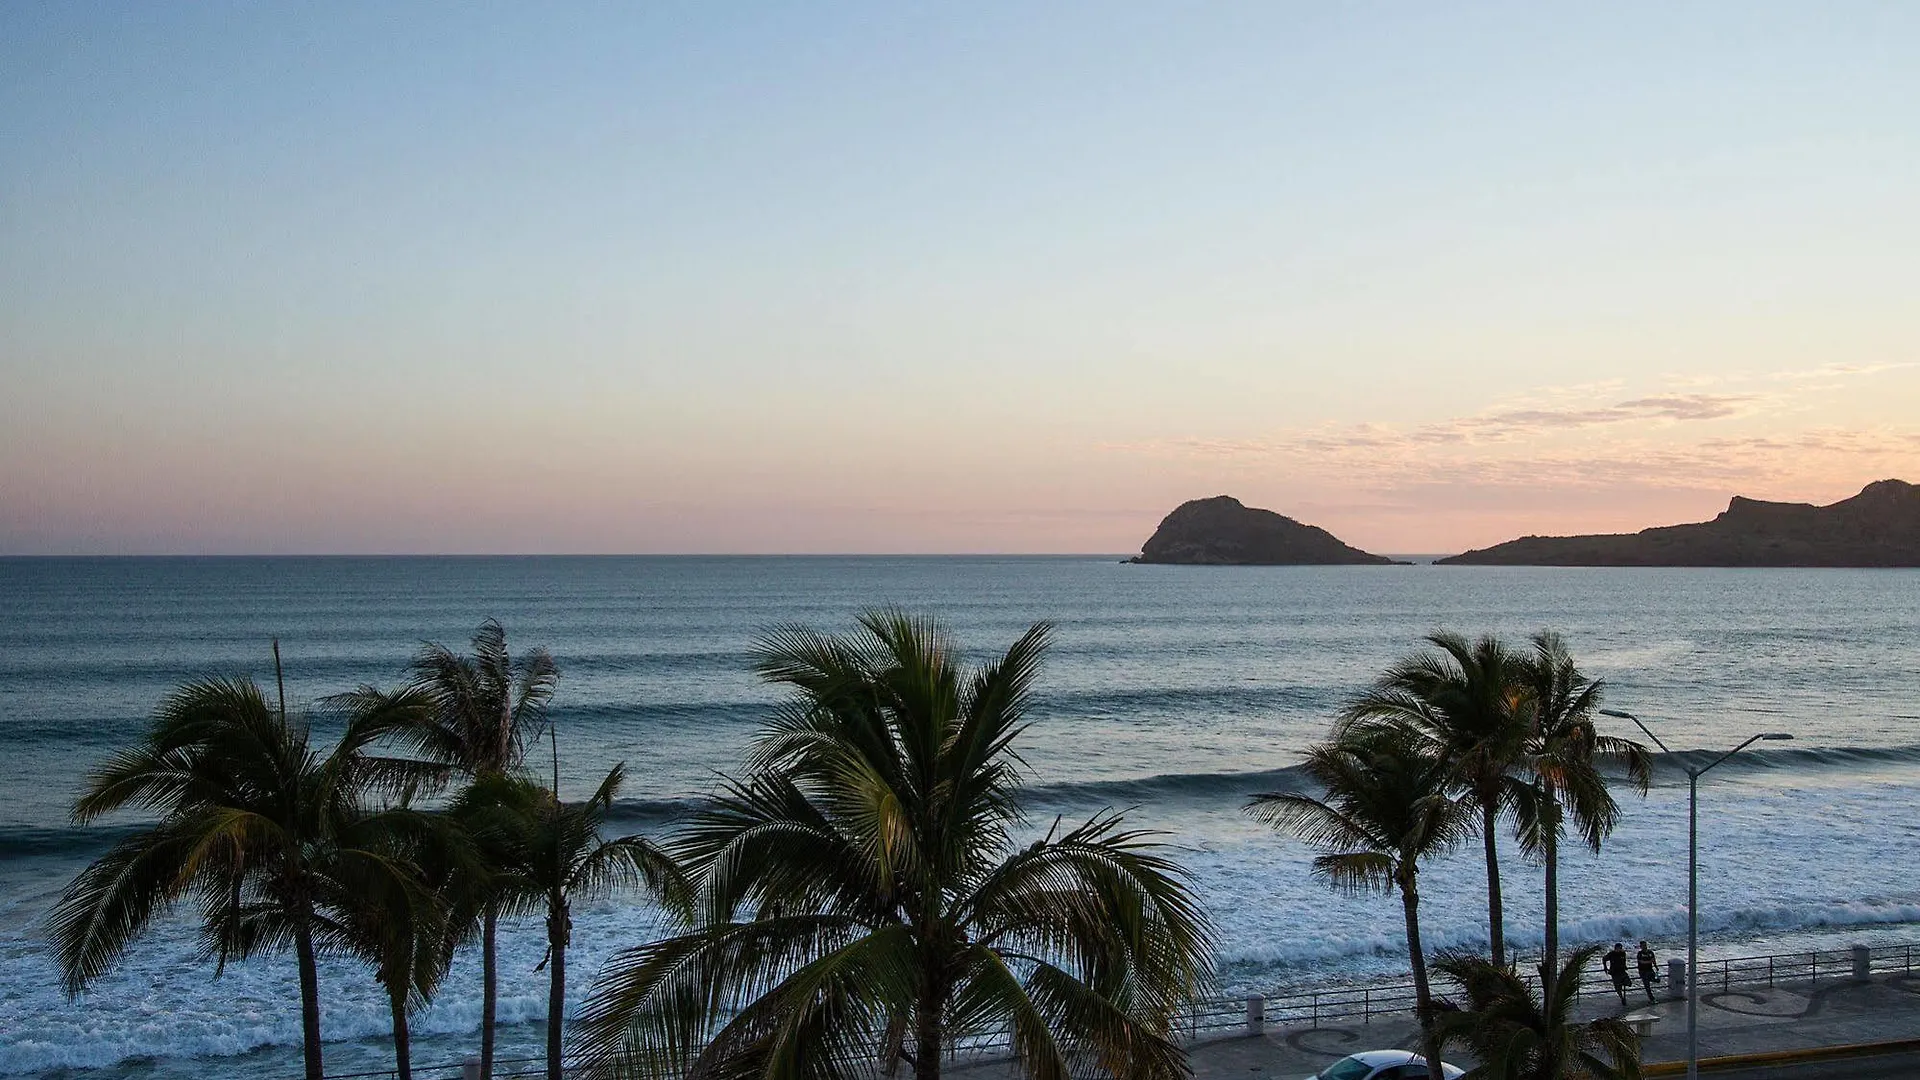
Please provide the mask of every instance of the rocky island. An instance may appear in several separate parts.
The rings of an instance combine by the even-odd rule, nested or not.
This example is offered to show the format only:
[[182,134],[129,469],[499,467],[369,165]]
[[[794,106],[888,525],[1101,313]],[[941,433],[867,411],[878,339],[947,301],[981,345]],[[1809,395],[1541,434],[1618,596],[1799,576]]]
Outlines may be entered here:
[[1920,567],[1920,487],[1891,478],[1869,484],[1856,496],[1825,506],[1732,498],[1727,510],[1708,522],[1651,528],[1636,533],[1557,537],[1530,536],[1436,561],[1440,564],[1561,566],[1806,567]]
[[1391,564],[1393,560],[1351,547],[1321,528],[1301,523],[1269,510],[1247,507],[1233,497],[1223,495],[1185,502],[1166,516],[1132,563],[1153,564],[1218,565],[1344,565]]

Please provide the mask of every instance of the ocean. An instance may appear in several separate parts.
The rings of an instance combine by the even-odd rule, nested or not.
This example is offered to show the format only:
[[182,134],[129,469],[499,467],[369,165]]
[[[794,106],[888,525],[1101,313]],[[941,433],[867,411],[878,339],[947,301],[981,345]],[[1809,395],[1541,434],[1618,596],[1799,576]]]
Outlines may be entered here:
[[[940,616],[972,653],[985,656],[1043,618],[1058,626],[1023,750],[1033,829],[1117,806],[1176,846],[1217,926],[1220,982],[1232,994],[1383,976],[1405,970],[1398,901],[1336,895],[1305,872],[1311,852],[1248,821],[1240,809],[1249,793],[1295,786],[1297,757],[1349,695],[1434,629],[1514,636],[1552,627],[1606,686],[1606,704],[1642,715],[1673,748],[1727,748],[1758,730],[1786,730],[1797,740],[1742,754],[1701,784],[1702,920],[1708,956],[1920,938],[1920,571],[1338,567],[1216,568],[1123,565],[1114,557],[735,557],[0,559],[0,1075],[267,1077],[298,1074],[297,988],[291,959],[267,956],[214,976],[183,919],[164,919],[82,998],[62,995],[41,923],[69,878],[135,820],[73,828],[66,809],[89,767],[138,736],[157,702],[184,679],[222,672],[272,680],[270,638],[279,637],[291,700],[310,701],[363,684],[395,686],[422,640],[462,646],[485,617],[500,619],[514,648],[548,647],[562,670],[554,707],[566,793],[581,796],[618,760],[630,770],[616,828],[658,835],[739,762],[775,697],[747,669],[755,635],[788,621],[844,631],[863,607],[895,605]],[[1563,870],[1563,934],[1575,940],[1649,937],[1664,957],[1684,947],[1686,782],[1677,762],[1665,758],[1647,798],[1623,794],[1624,822],[1600,855],[1570,854]],[[364,969],[329,959],[322,974],[329,1071],[379,1068],[388,1062],[386,1003]],[[1484,893],[1477,846],[1470,846],[1423,871],[1423,924],[1430,947],[1485,948]],[[502,1054],[537,1053],[545,1000],[541,931],[527,924],[503,935]],[[456,1062],[473,1048],[478,1017],[477,959],[463,956],[437,1001],[416,1021],[416,1063]],[[623,899],[576,912],[573,1000],[578,1001],[604,957],[657,931],[655,911]],[[1523,943],[1540,940],[1539,872],[1513,855],[1507,868],[1508,932]]]

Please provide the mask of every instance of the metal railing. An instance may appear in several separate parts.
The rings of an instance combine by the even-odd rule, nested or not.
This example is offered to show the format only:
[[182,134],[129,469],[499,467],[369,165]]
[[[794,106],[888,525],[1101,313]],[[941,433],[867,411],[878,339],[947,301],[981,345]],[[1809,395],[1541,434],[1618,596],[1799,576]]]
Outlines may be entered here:
[[[1281,991],[1256,998],[1214,998],[1195,1002],[1176,1018],[1176,1033],[1190,1041],[1229,1031],[1250,1031],[1257,1015],[1263,1028],[1311,1028],[1411,1013],[1415,1006],[1414,984],[1406,980]],[[1702,960],[1698,983],[1702,992],[1854,980],[1862,973],[1856,947],[1836,950],[1816,950]],[[1865,948],[1866,975],[1911,975],[1920,956],[1913,944],[1893,944]],[[1010,1047],[1010,1033],[1004,1030],[961,1037],[948,1047],[948,1057],[957,1062],[1006,1056]],[[495,1078],[523,1078],[545,1075],[544,1057],[495,1059]],[[414,1080],[462,1080],[462,1064],[415,1067]],[[1611,983],[1597,962],[1581,983],[1580,993],[1609,992]],[[392,1069],[328,1074],[328,1080],[389,1080],[396,1074]],[[1537,967],[1537,961],[1515,961],[1523,972]],[[1448,983],[1437,979],[1436,996],[1443,996]]]
[[1898,944],[1865,948],[1865,970],[1860,967],[1854,948],[1839,950],[1821,950],[1701,961],[1699,983],[1703,991],[1719,990],[1724,993],[1735,988],[1854,980],[1865,974],[1912,974],[1916,957],[1913,944]]
[[1698,983],[1703,992],[1716,987],[1723,993],[1736,987],[1773,986],[1783,982],[1818,982],[1823,972],[1831,979],[1844,973],[1851,978],[1852,964],[1850,952],[1834,950],[1734,958],[1701,962]]
[[1915,969],[1914,965],[1916,956],[1913,944],[1900,944],[1896,945],[1869,947],[1869,973],[1912,975]]

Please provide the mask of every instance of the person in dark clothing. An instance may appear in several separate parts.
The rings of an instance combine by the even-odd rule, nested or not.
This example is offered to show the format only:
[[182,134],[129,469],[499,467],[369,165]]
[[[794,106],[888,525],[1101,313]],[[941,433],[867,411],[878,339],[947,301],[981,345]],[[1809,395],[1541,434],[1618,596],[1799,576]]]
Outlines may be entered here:
[[1655,1002],[1653,986],[1658,980],[1656,955],[1647,941],[1641,940],[1636,956],[1638,973],[1650,1005]]
[[1623,1007],[1627,1005],[1626,989],[1632,984],[1628,969],[1627,954],[1623,943],[1618,942],[1604,955],[1603,966],[1610,978]]

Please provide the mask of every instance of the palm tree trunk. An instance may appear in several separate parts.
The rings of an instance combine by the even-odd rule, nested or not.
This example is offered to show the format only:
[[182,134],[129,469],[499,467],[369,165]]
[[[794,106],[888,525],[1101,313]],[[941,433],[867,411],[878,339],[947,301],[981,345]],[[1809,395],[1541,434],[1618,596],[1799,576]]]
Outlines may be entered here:
[[1418,915],[1418,894],[1414,872],[1409,869],[1399,876],[1409,955],[1415,987],[1417,1011],[1421,1032],[1423,1055],[1427,1058],[1430,1080],[1444,1080],[1439,1045],[1435,1035],[1431,1010],[1431,994],[1427,966],[1420,934]]
[[395,1059],[395,1080],[411,1080],[410,1047],[410,1032],[407,1013],[406,988],[389,989]]
[[1486,865],[1489,918],[1490,958],[1495,965],[1504,965],[1504,940],[1503,905],[1497,847],[1498,807],[1497,799],[1486,799],[1482,802],[1483,824],[1483,837]]
[[565,899],[557,889],[550,893],[548,922],[550,955],[550,978],[547,1031],[547,1080],[562,1080],[562,1051],[566,980],[565,959],[568,914]]
[[944,1032],[942,1021],[944,990],[929,971],[915,1015],[915,1043],[914,1072],[915,1080],[940,1080]]
[[301,995],[303,1049],[306,1080],[324,1080],[319,1009],[319,994],[317,980],[317,966],[308,913],[298,912],[295,918],[294,934]]
[[492,905],[487,905],[483,917],[482,964],[483,968],[483,999],[480,1056],[480,1073],[483,1080],[491,1080],[495,1045],[495,1026],[497,999],[497,955],[496,948],[498,913]]
[[1545,871],[1544,887],[1545,903],[1541,973],[1543,998],[1551,1002],[1558,970],[1557,840],[1560,828],[1558,807],[1552,782],[1544,783],[1544,805],[1542,809],[1544,829],[1542,852]]

